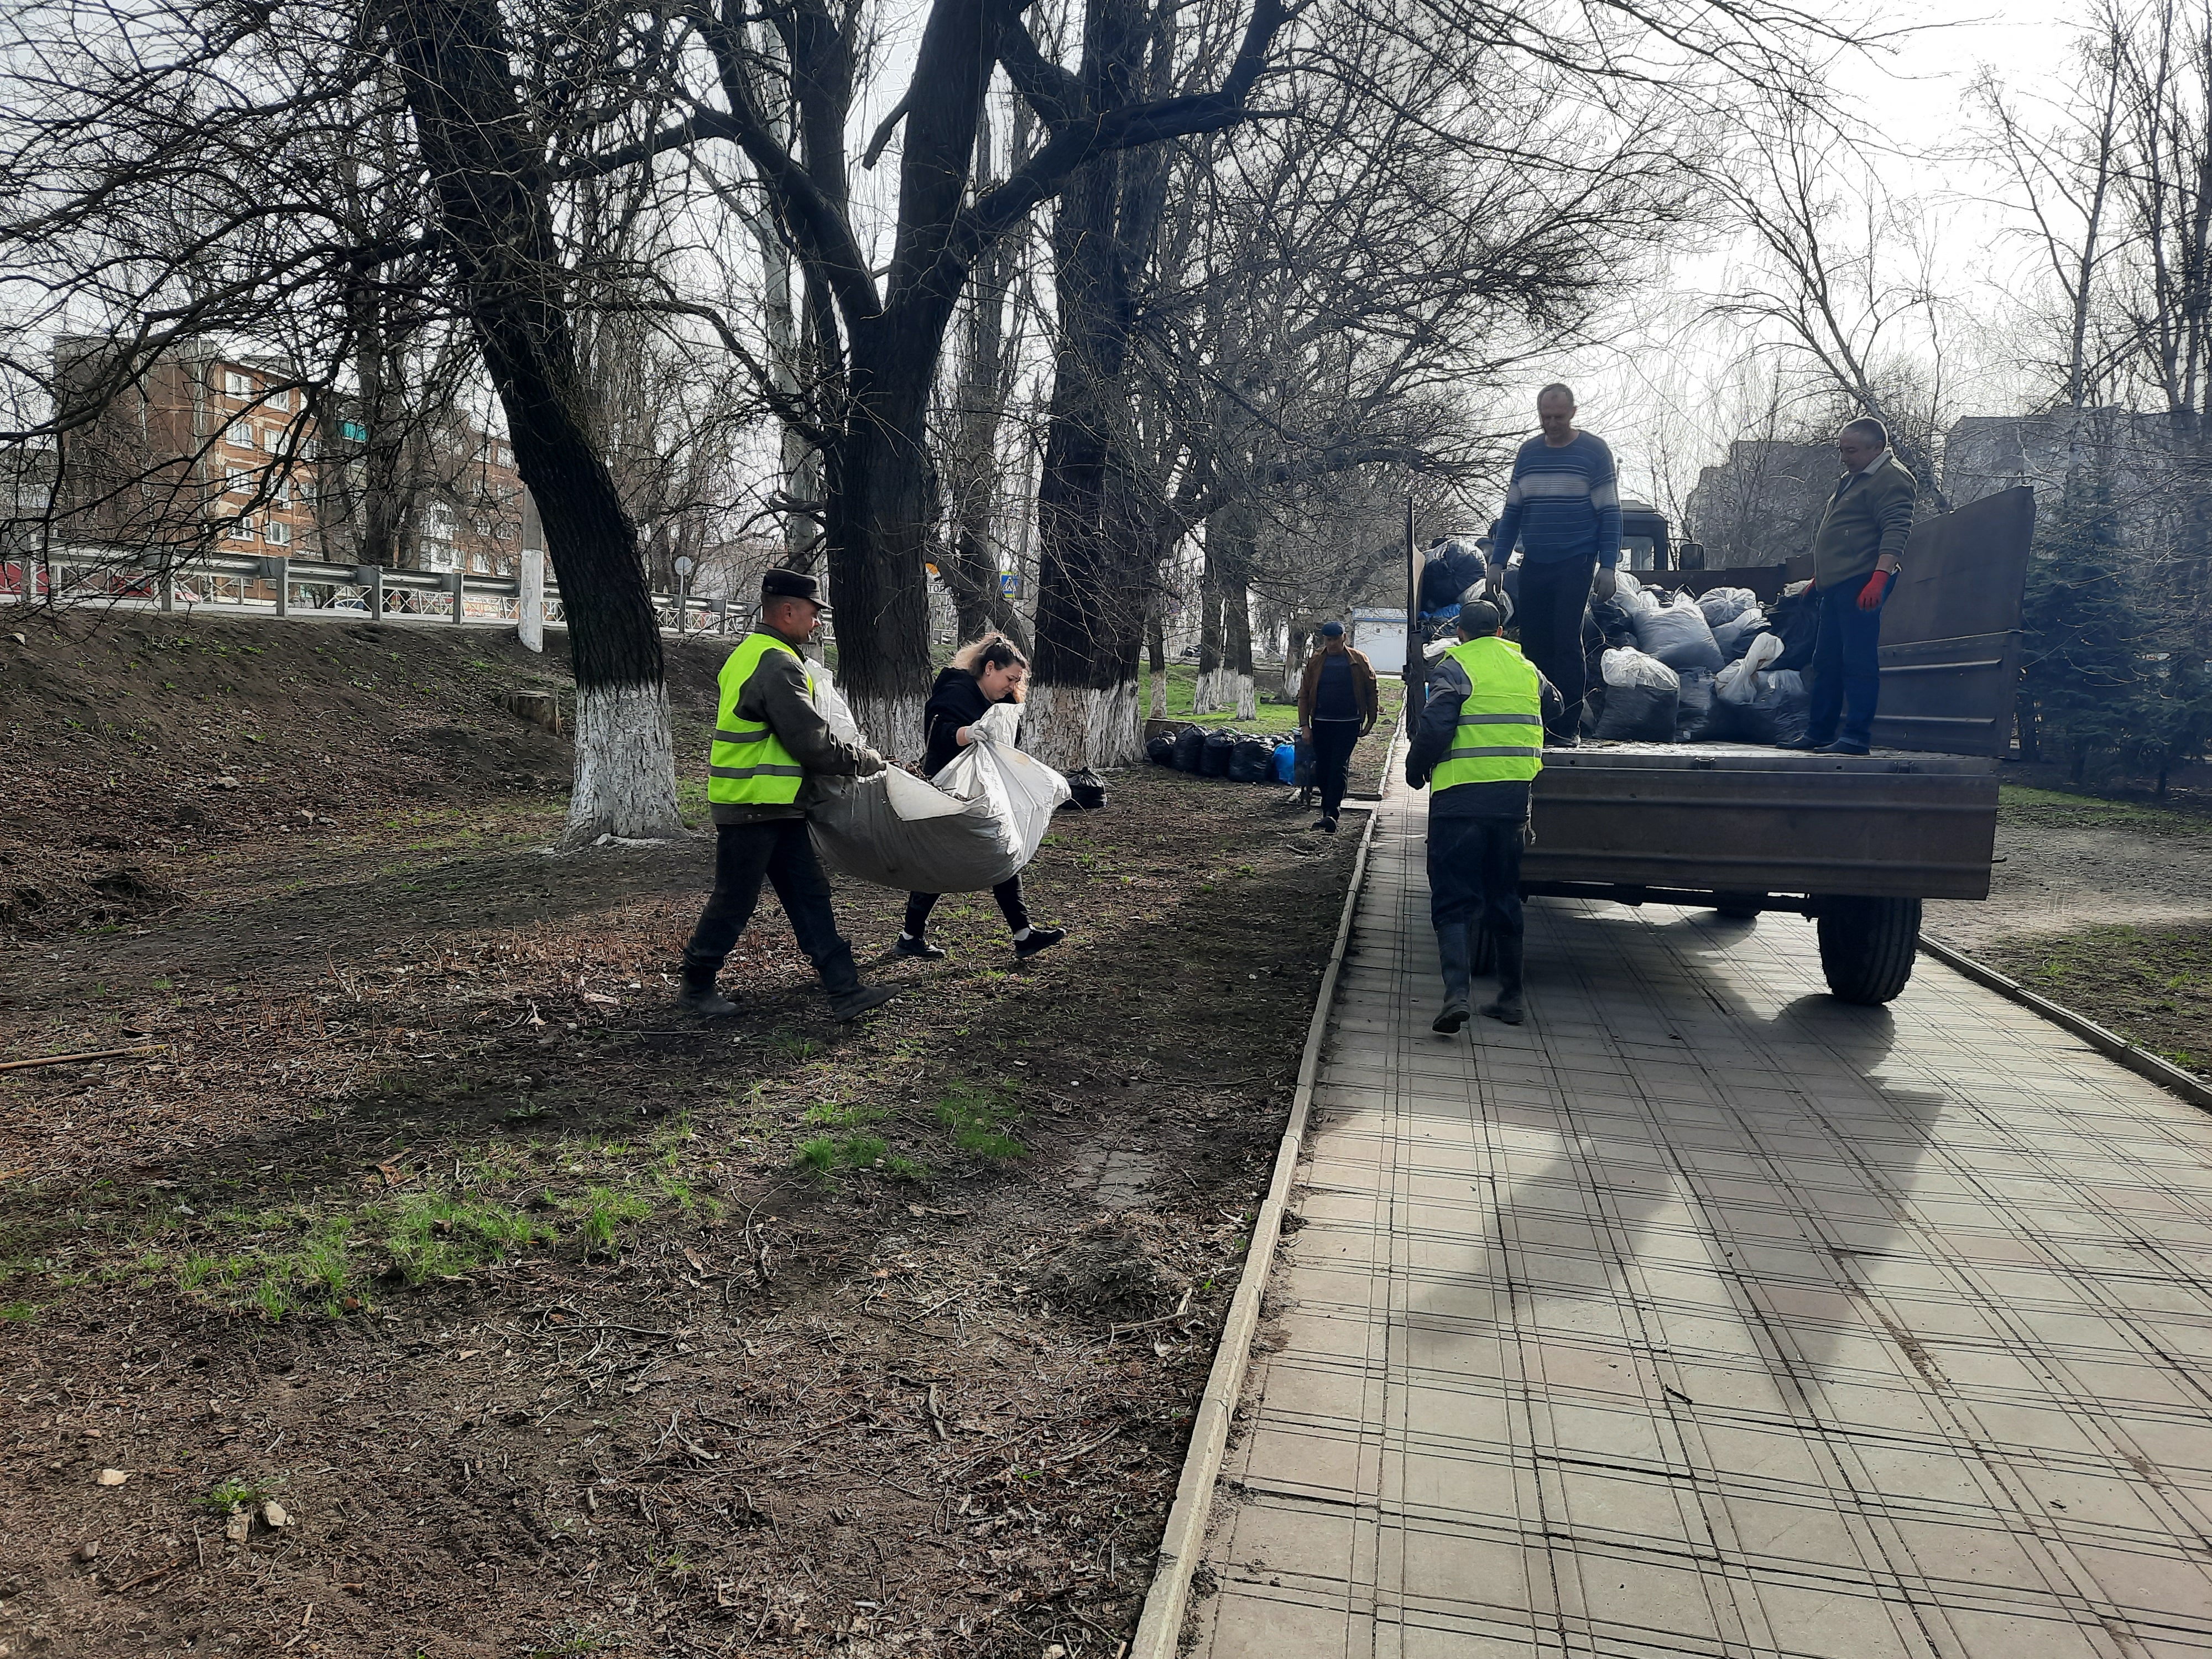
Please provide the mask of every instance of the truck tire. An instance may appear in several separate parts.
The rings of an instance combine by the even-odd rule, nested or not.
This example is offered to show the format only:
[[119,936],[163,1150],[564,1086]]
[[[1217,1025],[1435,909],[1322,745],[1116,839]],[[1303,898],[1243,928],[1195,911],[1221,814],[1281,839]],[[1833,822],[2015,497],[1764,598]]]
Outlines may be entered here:
[[1750,921],[1761,915],[1764,906],[1764,895],[1725,893],[1715,895],[1714,912],[1722,918],[1733,921]]
[[1844,1002],[1875,1006],[1893,1000],[1903,991],[1912,973],[1922,918],[1922,900],[1855,896],[1826,899],[1817,918],[1818,943],[1824,975],[1832,994]]

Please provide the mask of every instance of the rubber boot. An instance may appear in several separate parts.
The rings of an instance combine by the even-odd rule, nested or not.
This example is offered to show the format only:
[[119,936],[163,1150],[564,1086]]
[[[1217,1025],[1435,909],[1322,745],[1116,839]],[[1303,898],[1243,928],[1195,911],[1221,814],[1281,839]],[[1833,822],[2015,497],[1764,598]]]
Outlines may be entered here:
[[1438,927],[1436,931],[1446,997],[1442,1009],[1432,1023],[1432,1030],[1443,1035],[1455,1034],[1470,1018],[1471,940],[1468,926],[1456,923]]
[[1481,1012],[1485,1016],[1515,1026],[1523,1023],[1525,1017],[1522,998],[1523,935],[1495,935],[1493,947],[1499,983],[1498,998],[1484,1006]]
[[892,1000],[899,992],[892,988],[867,988],[861,984],[848,942],[840,940],[831,955],[817,963],[833,1016],[841,1022],[849,1021]]
[[733,1016],[738,1012],[737,1005],[718,994],[714,981],[721,963],[715,961],[695,960],[687,955],[683,969],[683,989],[678,997],[678,1006],[688,1012],[706,1018],[723,1018]]

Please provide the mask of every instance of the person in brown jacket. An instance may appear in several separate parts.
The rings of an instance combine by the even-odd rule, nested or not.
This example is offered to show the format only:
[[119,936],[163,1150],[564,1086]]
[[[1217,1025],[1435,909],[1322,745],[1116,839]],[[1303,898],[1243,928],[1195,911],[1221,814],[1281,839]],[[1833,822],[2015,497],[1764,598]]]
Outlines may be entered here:
[[1844,471],[1826,506],[1813,547],[1819,622],[1816,648],[1808,678],[1811,706],[1808,735],[1784,746],[1855,757],[1869,754],[1880,688],[1879,651],[1882,611],[1896,581],[1914,519],[1916,485],[1911,473],[1892,453],[1884,425],[1866,416],[1844,424],[1836,444]]
[[1312,745],[1322,799],[1321,816],[1314,828],[1335,834],[1352,750],[1360,737],[1371,731],[1379,717],[1379,695],[1376,675],[1366,656],[1346,644],[1342,623],[1331,620],[1321,629],[1321,647],[1306,663],[1297,703],[1300,732]]

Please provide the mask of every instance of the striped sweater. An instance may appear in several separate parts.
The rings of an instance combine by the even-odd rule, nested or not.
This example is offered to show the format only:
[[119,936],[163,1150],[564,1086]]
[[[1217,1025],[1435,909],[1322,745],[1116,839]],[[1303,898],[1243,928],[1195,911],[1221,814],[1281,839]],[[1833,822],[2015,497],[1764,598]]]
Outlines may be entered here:
[[1501,563],[1519,543],[1527,564],[1550,563],[1595,553],[1598,564],[1610,568],[1618,561],[1621,538],[1621,520],[1613,459],[1604,441],[1582,431],[1568,444],[1553,447],[1540,434],[1522,444],[1516,458],[1495,544]]

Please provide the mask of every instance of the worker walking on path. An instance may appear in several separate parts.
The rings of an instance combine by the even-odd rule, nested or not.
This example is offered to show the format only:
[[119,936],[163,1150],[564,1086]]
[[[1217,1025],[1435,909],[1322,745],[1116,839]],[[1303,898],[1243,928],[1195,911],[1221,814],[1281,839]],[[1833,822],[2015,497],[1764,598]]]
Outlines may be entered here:
[[1547,720],[1547,741],[1553,746],[1576,746],[1587,688],[1583,635],[1589,599],[1613,596],[1621,539],[1621,519],[1614,459],[1604,441],[1574,426],[1576,403],[1570,387],[1555,383],[1540,390],[1536,402],[1541,435],[1524,442],[1515,458],[1503,514],[1489,556],[1488,576],[1492,592],[1503,590],[1506,566],[1517,542],[1523,553],[1514,612],[1527,658],[1561,693],[1560,713]]
[[1818,636],[1810,678],[1810,717],[1806,736],[1783,747],[1860,757],[1869,753],[1880,689],[1879,647],[1882,611],[1895,583],[1913,520],[1917,488],[1912,474],[1891,452],[1883,423],[1864,416],[1844,424],[1836,441],[1844,474],[1829,497],[1814,541],[1814,586],[1818,604]]
[[800,947],[814,964],[837,1018],[847,1021],[890,1000],[895,990],[862,987],[849,943],[836,931],[828,884],[811,842],[800,794],[808,775],[872,775],[886,766],[876,751],[837,738],[813,702],[813,682],[799,648],[812,638],[828,609],[819,602],[816,579],[798,572],[775,568],[763,578],[759,624],[731,653],[720,671],[717,721],[710,754],[708,795],[717,830],[715,885],[684,955],[682,1006],[702,1016],[721,1018],[738,1011],[714,988],[717,974],[756,909],[763,878],[774,886]]
[[1448,649],[1430,669],[1428,699],[1409,745],[1405,774],[1409,786],[1431,787],[1426,865],[1446,997],[1431,1028],[1441,1034],[1455,1034],[1469,1020],[1474,929],[1486,927],[1492,936],[1499,983],[1498,997],[1481,1010],[1486,1016],[1516,1025],[1522,1023],[1523,914],[1519,889],[1522,854],[1529,830],[1531,786],[1542,765],[1543,729],[1561,717],[1561,694],[1514,644],[1502,638],[1503,619],[1498,606],[1479,599],[1463,604],[1457,623],[1460,643]]
[[1343,623],[1332,619],[1321,627],[1321,648],[1305,663],[1297,703],[1298,725],[1312,745],[1322,799],[1321,816],[1313,827],[1331,835],[1337,831],[1342,799],[1346,791],[1349,763],[1358,739],[1374,728],[1379,715],[1379,687],[1370,659],[1346,642]]

